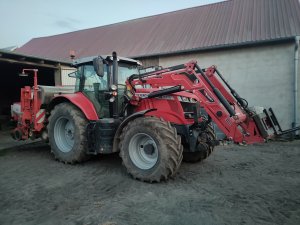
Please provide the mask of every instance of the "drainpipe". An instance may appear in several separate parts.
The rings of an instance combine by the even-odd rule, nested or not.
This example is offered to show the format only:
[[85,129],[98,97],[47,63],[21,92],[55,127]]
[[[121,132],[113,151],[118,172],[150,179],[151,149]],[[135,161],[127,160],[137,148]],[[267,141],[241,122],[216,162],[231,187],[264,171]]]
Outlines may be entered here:
[[[294,127],[298,126],[298,118],[297,120],[298,112],[298,74],[299,56],[299,46],[300,36],[295,36],[295,46],[294,61],[295,59],[294,66],[295,66],[294,73],[295,71],[294,78],[294,121],[292,125]],[[299,133],[299,131],[296,131],[295,134],[298,135]]]

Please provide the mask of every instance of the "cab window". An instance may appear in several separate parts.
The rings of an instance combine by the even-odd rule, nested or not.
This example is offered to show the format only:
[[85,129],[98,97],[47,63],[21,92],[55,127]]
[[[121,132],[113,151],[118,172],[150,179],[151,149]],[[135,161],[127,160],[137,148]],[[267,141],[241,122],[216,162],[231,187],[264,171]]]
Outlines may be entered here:
[[83,90],[86,91],[94,91],[95,87],[96,89],[99,84],[98,90],[108,90],[108,78],[107,69],[105,66],[104,75],[103,77],[99,77],[96,73],[94,69],[93,65],[85,65],[83,71],[84,79],[84,83]]
[[137,66],[133,66],[120,63],[118,69],[118,83],[120,84],[124,84],[125,86],[125,82],[127,78],[133,74],[138,74],[138,71]]

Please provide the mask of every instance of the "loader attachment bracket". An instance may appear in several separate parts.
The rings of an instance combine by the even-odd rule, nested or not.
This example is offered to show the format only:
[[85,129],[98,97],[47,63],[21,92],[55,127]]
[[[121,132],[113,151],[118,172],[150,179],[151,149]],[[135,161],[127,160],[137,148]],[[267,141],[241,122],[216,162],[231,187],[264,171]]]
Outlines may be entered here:
[[262,113],[254,115],[253,118],[260,132],[260,133],[263,137],[264,138],[268,138],[274,136],[279,136],[287,134],[295,131],[300,130],[300,126],[285,130],[282,130],[282,129],[272,108],[269,108],[269,110],[264,109]]

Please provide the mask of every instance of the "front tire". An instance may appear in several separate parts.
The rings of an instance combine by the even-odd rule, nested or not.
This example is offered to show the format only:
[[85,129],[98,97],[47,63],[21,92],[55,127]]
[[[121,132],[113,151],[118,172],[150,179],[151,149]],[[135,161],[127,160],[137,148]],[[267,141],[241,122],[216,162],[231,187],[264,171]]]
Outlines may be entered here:
[[72,164],[81,162],[85,161],[90,157],[86,154],[87,138],[86,129],[88,122],[84,115],[78,108],[73,105],[69,103],[62,103],[55,106],[55,107],[51,112],[49,119],[49,123],[47,127],[49,135],[49,142],[51,147],[51,151],[54,155],[56,159],[63,162]]
[[170,123],[155,117],[143,117],[135,119],[124,128],[120,137],[120,155],[127,170],[135,179],[148,182],[159,182],[162,180],[166,180],[175,175],[179,168],[182,160],[182,156],[183,148],[181,144],[180,136],[178,136],[176,130]]
[[216,136],[214,131],[212,127],[210,126],[208,126],[206,130],[206,131],[199,135],[197,142],[198,146],[198,151],[194,152],[189,152],[189,150],[183,152],[183,160],[184,162],[193,163],[200,162],[204,160],[210,156],[214,149],[214,146],[211,145],[211,141],[212,142],[216,140]]

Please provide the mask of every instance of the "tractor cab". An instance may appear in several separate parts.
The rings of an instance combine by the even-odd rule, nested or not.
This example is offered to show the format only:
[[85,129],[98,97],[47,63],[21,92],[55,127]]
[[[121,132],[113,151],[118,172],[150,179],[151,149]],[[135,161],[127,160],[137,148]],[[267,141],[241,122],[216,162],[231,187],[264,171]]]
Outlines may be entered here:
[[124,99],[123,98],[123,93],[125,89],[125,82],[127,78],[133,74],[138,74],[138,68],[141,64],[137,61],[132,59],[117,56],[113,54],[113,56],[98,56],[82,58],[74,61],[73,66],[77,68],[77,71],[68,75],[71,77],[76,77],[75,92],[82,92],[93,104],[97,112],[99,118],[115,118],[120,115]]

